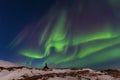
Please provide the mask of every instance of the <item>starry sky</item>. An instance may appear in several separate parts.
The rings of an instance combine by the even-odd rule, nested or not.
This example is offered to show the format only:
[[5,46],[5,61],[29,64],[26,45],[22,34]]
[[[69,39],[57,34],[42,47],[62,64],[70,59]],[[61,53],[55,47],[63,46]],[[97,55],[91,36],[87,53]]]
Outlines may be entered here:
[[119,64],[120,58],[120,1],[116,0],[10,0],[12,1],[6,0],[1,0],[0,3],[0,12],[1,10],[0,17],[0,51],[1,49],[0,55],[0,59],[6,60],[33,67],[42,67],[46,62],[50,67],[71,68],[78,68],[87,67],[96,69],[113,68],[120,68],[120,62]]

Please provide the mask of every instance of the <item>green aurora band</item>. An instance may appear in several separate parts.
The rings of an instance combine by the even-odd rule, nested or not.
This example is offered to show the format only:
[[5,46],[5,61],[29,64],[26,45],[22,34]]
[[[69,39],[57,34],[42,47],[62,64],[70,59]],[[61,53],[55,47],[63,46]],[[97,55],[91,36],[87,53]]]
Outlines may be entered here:
[[[31,58],[32,60],[39,59],[44,59],[43,64],[46,63],[58,65],[58,64],[65,65],[62,67],[67,67],[67,66],[71,67],[75,66],[82,67],[88,66],[92,64],[96,64],[105,62],[110,60],[114,60],[115,59],[120,58],[120,47],[116,46],[120,44],[120,35],[119,30],[113,30],[112,25],[108,19],[107,21],[102,23],[102,25],[98,25],[99,26],[92,30],[84,30],[84,28],[82,32],[82,28],[79,28],[82,25],[77,25],[74,23],[73,22],[77,20],[72,20],[68,14],[69,14],[69,11],[66,9],[68,8],[62,8],[54,15],[53,16],[54,11],[58,11],[53,9],[52,10],[53,11],[51,14],[51,11],[46,15],[45,19],[47,19],[46,22],[43,19],[44,25],[40,22],[38,23],[36,28],[24,30],[20,35],[24,33],[26,30],[26,32],[22,38],[17,37],[14,41],[13,44],[14,42],[13,46],[19,46],[20,44],[24,44],[18,48],[20,49],[18,50],[19,54],[28,58]],[[43,31],[39,33],[39,29],[40,25],[45,27]],[[117,2],[113,2],[113,0],[110,0],[110,4],[111,2],[113,3],[112,5]],[[35,46],[34,48],[33,43],[37,44],[36,48]],[[30,45],[28,42],[30,42],[29,39],[33,40],[31,41]],[[73,26],[77,26],[78,28],[74,28]],[[94,28],[94,27],[89,26],[92,28]],[[80,65],[76,64],[79,63],[80,63]],[[97,26],[97,25],[93,25],[93,26]],[[29,46],[25,46],[26,44]],[[75,12],[74,16],[76,14]],[[22,48],[24,46],[26,47]],[[51,50],[52,48],[53,50],[53,51]],[[34,33],[29,33],[32,32]],[[26,43],[24,42],[27,41]],[[42,46],[42,51],[41,49]],[[73,64],[75,65],[70,65]]]

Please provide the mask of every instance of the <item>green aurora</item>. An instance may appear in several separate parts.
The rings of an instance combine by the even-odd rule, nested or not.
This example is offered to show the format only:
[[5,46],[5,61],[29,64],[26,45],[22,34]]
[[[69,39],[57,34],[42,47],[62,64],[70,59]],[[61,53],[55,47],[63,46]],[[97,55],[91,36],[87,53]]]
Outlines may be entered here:
[[[30,28],[28,27],[20,33],[12,43],[13,50],[16,46],[17,47],[17,51],[20,55],[30,59],[33,60],[30,64],[34,63],[34,60],[43,60],[43,62],[39,62],[42,64],[37,64],[37,66],[43,65],[46,63],[57,66],[57,65],[61,65],[63,67],[89,67],[89,65],[96,64],[101,64],[101,63],[120,58],[120,33],[120,28],[119,28],[111,23],[110,17],[112,17],[112,15],[105,16],[108,13],[109,13],[109,8],[107,13],[105,13],[106,9],[105,10],[100,8],[95,8],[96,5],[95,5],[91,8],[90,9],[88,5],[89,10],[87,9],[89,14],[85,13],[84,12],[84,5],[87,5],[83,3],[83,6],[78,6],[78,2],[76,5],[76,0],[72,6],[71,8],[69,4],[65,4],[60,7],[60,9],[54,8],[57,6],[55,6],[43,17],[43,21],[38,21],[37,25]],[[120,3],[118,0],[110,0],[110,5],[114,7],[111,8],[114,8],[116,4]],[[113,11],[117,18],[118,17],[118,13],[116,13],[114,9]],[[96,2],[96,4],[99,4],[99,3]],[[91,18],[89,20],[88,16],[89,17]],[[82,9],[81,11],[78,9]],[[104,15],[102,14],[103,12],[105,15]],[[96,10],[98,11],[93,11]],[[102,13],[98,13],[101,12],[102,12]]]

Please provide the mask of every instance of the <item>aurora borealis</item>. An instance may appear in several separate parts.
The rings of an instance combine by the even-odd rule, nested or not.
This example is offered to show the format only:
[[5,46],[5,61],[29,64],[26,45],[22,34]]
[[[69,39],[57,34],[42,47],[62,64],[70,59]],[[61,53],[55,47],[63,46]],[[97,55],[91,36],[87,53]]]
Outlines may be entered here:
[[102,68],[111,67],[109,68],[118,67],[120,68],[120,64],[116,65],[115,66],[114,61],[118,64],[120,59],[120,6],[120,1],[118,0],[56,0],[55,2],[45,14],[41,18],[29,23],[25,27],[14,39],[9,45],[9,48],[15,52],[17,56],[16,57],[19,63],[30,66],[39,67],[43,66],[46,62],[50,66],[57,67],[61,67],[65,68],[68,67],[72,68],[74,67],[79,68],[83,67]]

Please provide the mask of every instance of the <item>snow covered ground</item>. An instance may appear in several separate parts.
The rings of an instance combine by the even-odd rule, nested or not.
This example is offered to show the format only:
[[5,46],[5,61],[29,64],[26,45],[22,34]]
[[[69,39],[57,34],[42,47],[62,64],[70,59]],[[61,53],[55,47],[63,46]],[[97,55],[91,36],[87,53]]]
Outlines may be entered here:
[[9,62],[3,61],[0,60],[0,80],[120,80],[120,70],[105,70],[101,71],[93,70],[88,68],[82,69],[75,69],[77,70],[71,69],[51,69],[46,71],[41,69],[31,68],[23,66],[19,66],[15,64]]
[[6,67],[4,68],[11,67],[16,67],[21,66],[7,61],[0,60],[0,67]]

